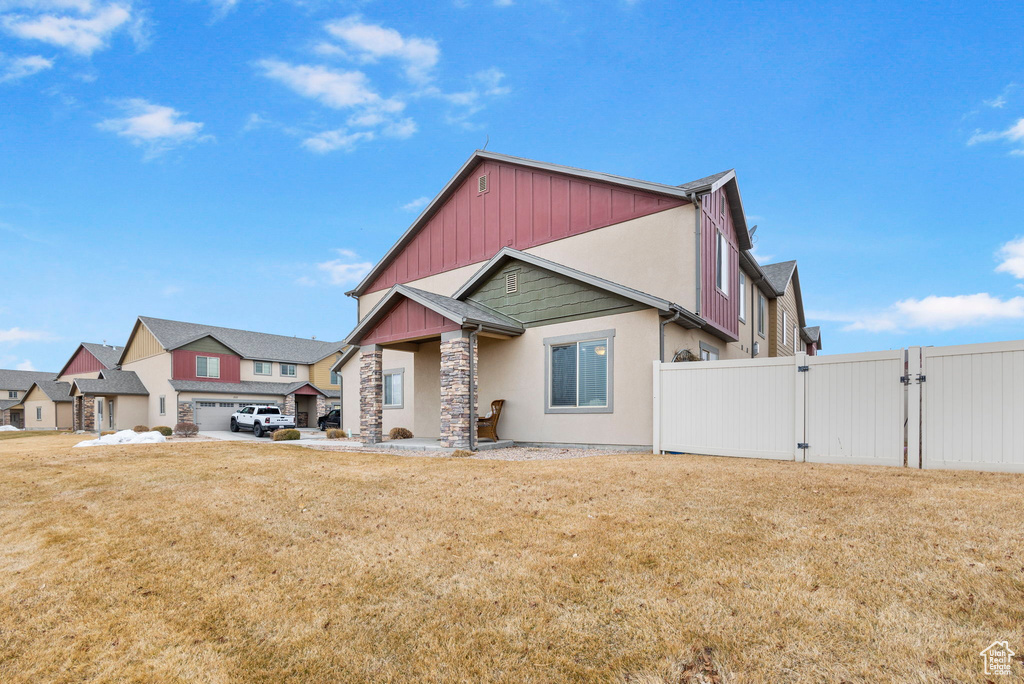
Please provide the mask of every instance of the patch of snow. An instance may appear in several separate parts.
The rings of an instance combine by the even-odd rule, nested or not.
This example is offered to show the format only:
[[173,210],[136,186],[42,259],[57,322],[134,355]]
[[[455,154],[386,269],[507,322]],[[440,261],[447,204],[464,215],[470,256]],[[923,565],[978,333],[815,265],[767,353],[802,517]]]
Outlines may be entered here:
[[0,426],[0,431],[20,431],[20,429],[12,425],[4,425]]
[[155,431],[137,433],[132,430],[123,430],[115,433],[102,436],[100,438],[81,442],[73,446],[76,447],[85,447],[115,445],[161,443],[167,439],[160,433]]

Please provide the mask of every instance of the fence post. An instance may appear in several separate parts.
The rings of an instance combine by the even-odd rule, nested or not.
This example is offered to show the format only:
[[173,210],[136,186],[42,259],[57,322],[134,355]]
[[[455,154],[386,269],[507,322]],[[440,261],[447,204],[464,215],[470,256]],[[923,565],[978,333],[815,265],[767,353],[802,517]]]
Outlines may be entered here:
[[654,454],[661,454],[661,413],[662,409],[661,404],[661,362],[654,359],[653,364],[653,445],[652,450]]
[[799,444],[805,442],[805,434],[806,378],[807,374],[800,372],[800,367],[807,365],[807,355],[803,352],[797,352],[794,357],[794,415],[795,419],[793,448],[794,461],[806,461],[806,450],[800,449]]
[[921,468],[923,464],[923,459],[921,439],[922,411],[922,386],[918,380],[923,372],[921,347],[910,347],[907,352],[908,358],[906,373],[907,398],[906,425],[906,466],[913,468]]

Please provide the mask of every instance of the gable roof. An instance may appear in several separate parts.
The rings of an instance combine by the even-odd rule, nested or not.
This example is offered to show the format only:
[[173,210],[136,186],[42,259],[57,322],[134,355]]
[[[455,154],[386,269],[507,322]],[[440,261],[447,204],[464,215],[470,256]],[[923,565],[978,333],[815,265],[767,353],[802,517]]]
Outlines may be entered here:
[[471,277],[452,297],[461,300],[469,296],[475,288],[500,269],[507,261],[518,260],[550,271],[658,310],[664,315],[678,313],[692,325],[685,327],[698,327],[704,323],[696,315],[669,301],[640,291],[519,250],[508,247],[504,247]]
[[341,356],[330,369],[332,371],[336,373],[352,358],[354,357],[359,349],[360,348],[354,345],[350,345],[343,351]]
[[0,390],[10,390],[27,391],[36,382],[42,380],[51,380],[57,376],[51,372],[29,371],[0,369]]
[[769,285],[773,288],[776,296],[783,296],[797,266],[797,262],[794,260],[790,261],[764,265],[761,268]]
[[0,410],[6,410],[14,406],[18,406],[22,403],[22,399],[5,399],[0,401]]
[[109,369],[117,366],[120,358],[124,350],[124,346],[119,346],[82,342],[57,374],[57,376],[63,375],[72,362],[78,355],[79,351],[83,348],[96,358],[104,367]]
[[375,265],[355,288],[345,294],[359,297],[369,286],[444,204],[447,199],[470,174],[480,161],[489,160],[616,185],[687,201],[692,201],[694,195],[714,191],[721,187],[726,187],[741,249],[750,249],[746,218],[744,213],[734,170],[729,170],[680,185],[672,185],[640,180],[626,177],[481,150],[476,150],[442,189],[428,204],[407,230]]
[[34,386],[38,386],[47,396],[52,402],[69,402],[72,400],[70,395],[71,383],[67,382],[60,382],[53,380],[39,380],[34,383]]
[[363,318],[346,338],[346,344],[357,344],[390,310],[395,300],[401,297],[407,298],[462,326],[481,326],[490,332],[518,335],[524,331],[522,324],[507,316],[471,303],[399,284],[392,287],[367,315]]
[[79,394],[100,396],[117,395],[148,395],[149,393],[134,371],[107,369],[100,372],[100,377],[96,379],[78,378],[74,380],[72,392],[76,390]]
[[811,326],[809,327],[804,327],[802,330],[805,341],[809,343],[815,343],[817,351],[823,349],[819,326]]
[[[136,328],[141,324],[149,330],[165,350],[169,351],[180,348],[204,337],[211,337],[246,359],[305,364],[312,364],[343,348],[341,343],[255,332],[221,327],[140,316],[137,321]],[[123,350],[118,361],[123,362],[124,354]],[[133,328],[132,338],[136,334]]]

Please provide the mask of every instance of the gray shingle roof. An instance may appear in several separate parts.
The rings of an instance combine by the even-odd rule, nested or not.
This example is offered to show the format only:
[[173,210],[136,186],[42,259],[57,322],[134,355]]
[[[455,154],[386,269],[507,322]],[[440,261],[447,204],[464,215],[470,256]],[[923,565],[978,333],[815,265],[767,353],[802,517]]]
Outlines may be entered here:
[[189,392],[223,394],[241,394],[262,395],[285,396],[304,386],[309,385],[327,396],[332,396],[330,392],[318,387],[311,382],[303,381],[288,383],[265,382],[259,381],[243,381],[236,383],[229,383],[182,380],[171,380],[170,384],[177,392]]
[[691,181],[680,185],[678,187],[688,192],[692,192],[709,187],[722,178],[729,174],[732,170],[727,170],[722,172]]
[[403,289],[408,290],[426,299],[447,310],[456,316],[462,317],[468,321],[512,328],[521,331],[523,327],[520,322],[510,317],[495,311],[481,307],[470,302],[463,301],[450,297],[403,285]]
[[124,346],[116,346],[93,343],[82,343],[82,346],[94,356],[108,369],[114,368],[118,363],[120,357],[124,349]]
[[775,264],[763,265],[761,268],[765,275],[766,279],[775,291],[777,296],[783,296],[798,262],[794,260]]
[[339,342],[331,342],[225,328],[213,326],[146,317],[138,317],[165,349],[174,350],[206,336],[213,337],[247,359],[307,364],[312,364],[340,350],[344,345]]
[[99,396],[114,395],[148,395],[149,393],[135,372],[119,370],[108,369],[100,372],[100,377],[96,379],[76,378],[74,384],[82,394]]
[[29,371],[0,369],[0,390],[13,390],[26,391],[36,382],[40,380],[51,380],[57,375],[52,372]]
[[13,406],[19,405],[22,400],[14,400],[7,399],[3,400],[0,400],[0,410],[5,410]]
[[72,402],[70,394],[71,384],[68,382],[60,382],[52,380],[40,380],[35,383],[47,396],[51,401],[58,402]]

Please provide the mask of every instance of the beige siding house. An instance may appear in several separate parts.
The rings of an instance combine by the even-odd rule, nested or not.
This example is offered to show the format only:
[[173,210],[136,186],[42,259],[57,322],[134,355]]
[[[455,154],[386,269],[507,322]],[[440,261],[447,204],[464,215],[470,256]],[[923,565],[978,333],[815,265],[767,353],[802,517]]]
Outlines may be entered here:
[[29,417],[35,418],[35,413],[27,414],[23,403],[26,397],[33,389],[36,382],[53,380],[54,376],[52,372],[29,371],[0,369],[0,426],[9,425],[23,429],[27,423],[32,424],[38,421],[25,421]]
[[[343,426],[370,442],[380,441],[390,427],[401,426],[450,448],[470,446],[476,415],[488,412],[492,401],[504,401],[498,437],[528,444],[592,444],[637,447],[649,446],[652,417],[652,362],[748,358],[786,352],[775,340],[772,313],[787,290],[777,291],[769,271],[760,267],[750,253],[752,246],[735,172],[727,171],[681,185],[666,185],[480,151],[474,154],[350,295],[358,299],[359,322],[344,342],[352,346],[333,366],[341,372]],[[791,286],[794,323],[804,326],[798,280]]]

